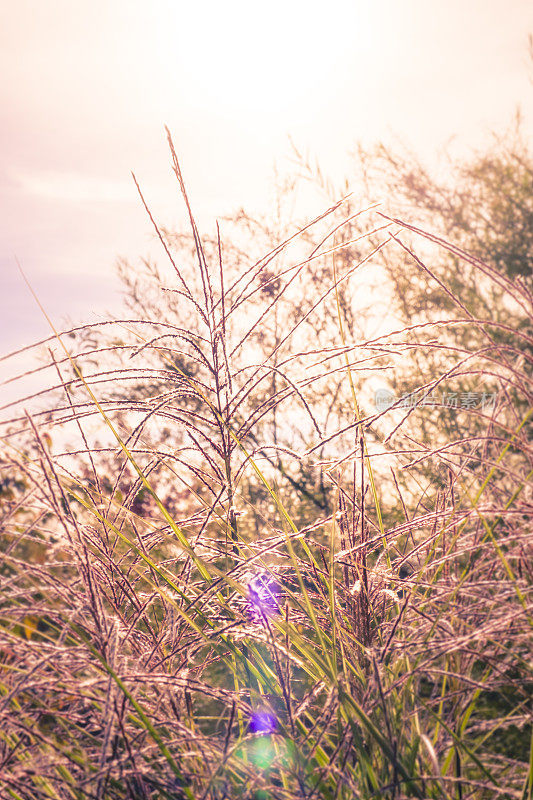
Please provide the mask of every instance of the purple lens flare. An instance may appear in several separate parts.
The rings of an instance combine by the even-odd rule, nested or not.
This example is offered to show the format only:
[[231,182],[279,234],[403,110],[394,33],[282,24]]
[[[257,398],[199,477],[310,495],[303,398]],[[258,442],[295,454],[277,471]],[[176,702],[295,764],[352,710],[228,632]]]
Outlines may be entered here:
[[252,712],[250,720],[249,727],[250,732],[265,735],[270,735],[276,732],[277,724],[277,720],[275,716],[272,712],[263,709]]
[[281,586],[272,576],[267,573],[260,573],[250,580],[248,584],[248,607],[250,616],[254,622],[262,622],[280,613],[280,606]]

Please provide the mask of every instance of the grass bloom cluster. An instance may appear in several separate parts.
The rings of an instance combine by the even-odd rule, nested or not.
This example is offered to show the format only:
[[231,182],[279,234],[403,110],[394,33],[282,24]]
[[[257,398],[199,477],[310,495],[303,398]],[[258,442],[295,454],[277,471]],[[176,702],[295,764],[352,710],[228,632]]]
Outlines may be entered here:
[[[356,798],[527,799],[533,788],[530,750],[531,636],[531,294],[524,280],[512,281],[468,254],[374,208],[355,213],[346,199],[277,244],[256,262],[229,250],[221,235],[202,241],[189,205],[178,161],[169,136],[173,166],[188,211],[191,235],[178,241],[152,221],[173,274],[173,285],[161,287],[157,314],[142,293],[146,313],[53,335],[43,344],[52,385],[36,407],[27,399],[11,406],[2,430],[0,642],[0,796],[17,800],[218,800],[240,798],[352,800]],[[362,339],[352,336],[347,290],[383,251],[400,254],[446,297],[453,313]],[[414,375],[417,356],[436,354],[437,371],[418,375],[421,396],[455,380],[490,388],[497,398],[490,409],[471,408],[454,417],[453,436],[443,435],[437,406],[375,408],[374,385],[388,385],[396,370]],[[479,273],[480,286],[496,286],[529,325],[503,330],[491,318],[477,319],[417,253],[415,242],[436,247]],[[367,251],[354,261],[350,225],[355,217],[366,229],[356,243]]]

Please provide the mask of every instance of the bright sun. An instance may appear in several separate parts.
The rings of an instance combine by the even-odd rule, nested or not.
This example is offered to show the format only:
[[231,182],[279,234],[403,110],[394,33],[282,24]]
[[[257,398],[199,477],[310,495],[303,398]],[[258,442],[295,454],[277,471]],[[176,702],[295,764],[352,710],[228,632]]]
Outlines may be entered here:
[[202,99],[201,104],[210,103],[229,111],[269,109],[275,114],[303,101],[308,103],[314,92],[324,84],[335,85],[349,65],[362,63],[372,46],[371,3],[337,1],[328,10],[322,3],[314,9],[311,2],[297,2],[285,3],[275,0],[267,5],[231,0],[223,3],[215,2],[185,5],[167,2],[165,11],[158,20],[154,51],[160,66],[171,72],[180,83],[180,90]]

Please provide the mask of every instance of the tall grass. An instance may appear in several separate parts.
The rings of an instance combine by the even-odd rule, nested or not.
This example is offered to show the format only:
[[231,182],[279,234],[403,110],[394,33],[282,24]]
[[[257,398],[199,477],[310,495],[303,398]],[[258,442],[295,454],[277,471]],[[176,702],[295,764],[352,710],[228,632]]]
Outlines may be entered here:
[[[0,794],[14,799],[291,798],[531,798],[533,775],[530,752],[531,629],[531,328],[500,333],[491,319],[475,319],[458,295],[442,286],[458,313],[364,341],[352,341],[345,323],[342,290],[381,249],[408,248],[412,267],[439,281],[406,242],[408,233],[427,243],[430,235],[368,209],[368,252],[359,262],[333,266],[334,253],[346,252],[342,201],[251,264],[227,265],[220,235],[209,253],[196,227],[172,141],[169,137],[174,170],[187,208],[196,258],[195,272],[183,267],[170,236],[152,220],[175,275],[173,290],[161,296],[177,314],[172,322],[155,314],[54,334],[43,344],[56,377],[49,389],[54,403],[35,407],[25,397],[3,425],[0,650]],[[497,388],[493,408],[449,409],[421,404],[375,409],[364,383],[410,365],[413,352],[440,347],[450,360],[440,376],[420,376],[418,398],[458,376]],[[455,440],[429,443],[419,438],[421,415],[457,412],[475,421]],[[511,282],[484,264],[439,241],[488,281],[531,318],[531,297],[523,281]],[[319,262],[330,271],[330,284],[287,326],[283,304],[295,305],[311,285]],[[333,413],[332,378],[352,408],[347,424]],[[321,507],[300,477],[306,469],[323,488]],[[291,261],[294,246],[304,246],[315,229],[317,242],[302,260]],[[462,337],[439,342],[439,331],[461,328]],[[328,307],[334,324],[321,327]],[[317,329],[315,343],[301,333]]]

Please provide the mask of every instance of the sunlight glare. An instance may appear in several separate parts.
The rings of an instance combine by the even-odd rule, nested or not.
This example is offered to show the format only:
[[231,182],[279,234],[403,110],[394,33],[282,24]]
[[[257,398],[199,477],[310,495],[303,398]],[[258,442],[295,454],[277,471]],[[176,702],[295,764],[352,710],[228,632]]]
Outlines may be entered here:
[[169,0],[159,20],[155,50],[166,60],[166,71],[180,76],[180,89],[196,97],[198,103],[219,107],[228,112],[245,108],[247,113],[267,108],[273,113],[285,112],[293,106],[309,99],[321,85],[334,85],[348,64],[362,59],[372,46],[371,6],[367,3],[338,0],[327,9],[321,4],[295,2],[287,5],[277,0],[266,6],[235,0],[225,3],[206,3],[189,6],[186,10]]

